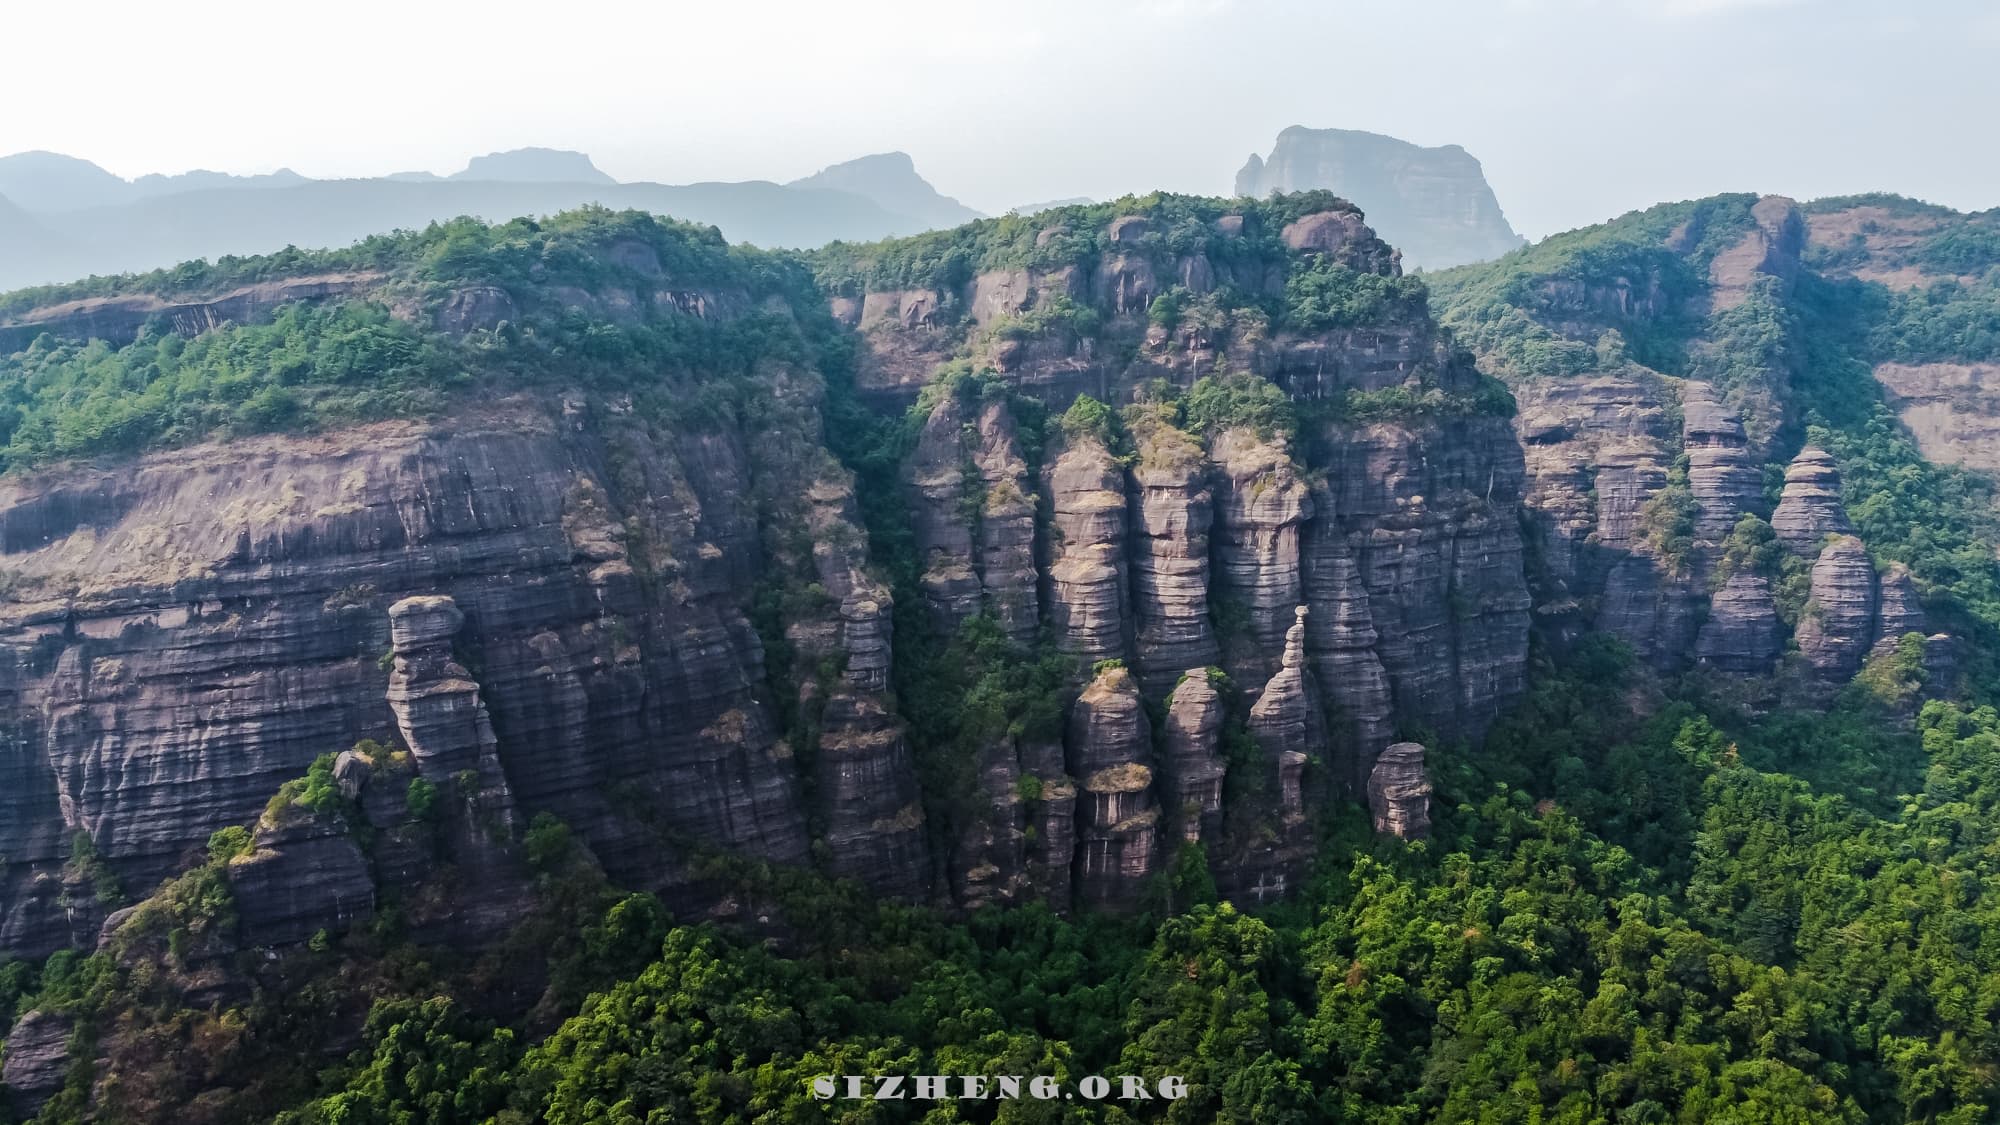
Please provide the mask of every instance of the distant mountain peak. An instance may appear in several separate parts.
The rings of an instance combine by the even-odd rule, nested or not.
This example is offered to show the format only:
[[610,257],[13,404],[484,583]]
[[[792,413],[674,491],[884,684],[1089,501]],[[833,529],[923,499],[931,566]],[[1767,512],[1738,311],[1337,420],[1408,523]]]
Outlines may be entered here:
[[793,189],[842,191],[870,199],[888,211],[905,216],[919,224],[910,231],[947,228],[984,217],[953,198],[942,195],[917,172],[913,158],[905,152],[895,151],[868,155],[834,165],[785,185]]
[[1508,223],[1477,159],[1455,144],[1427,148],[1379,133],[1347,129],[1319,129],[1296,125],[1282,130],[1269,157],[1252,154],[1236,178],[1237,195],[1260,197],[1273,191],[1330,190],[1361,207],[1377,234],[1403,252],[1405,265],[1432,269],[1496,258],[1525,243]]
[[537,147],[527,147],[484,155],[471,160],[466,169],[448,178],[463,181],[493,181],[519,183],[575,183],[609,185],[618,181],[596,167],[589,156],[580,152]]

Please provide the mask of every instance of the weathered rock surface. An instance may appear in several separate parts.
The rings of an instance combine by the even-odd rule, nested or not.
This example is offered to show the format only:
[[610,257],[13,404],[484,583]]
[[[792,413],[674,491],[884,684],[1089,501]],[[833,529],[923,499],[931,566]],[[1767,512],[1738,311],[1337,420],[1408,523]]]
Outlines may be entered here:
[[903,480],[912,516],[912,528],[923,565],[920,583],[935,631],[948,636],[962,621],[980,611],[981,584],[973,563],[973,521],[968,510],[968,451],[963,447],[964,408],[957,395],[943,395],[924,423],[914,454],[903,463]]
[[1048,576],[1050,613],[1058,648],[1085,663],[1124,656],[1127,626],[1126,499],[1124,471],[1109,451],[1093,438],[1083,438],[1065,448],[1045,472],[1045,485],[1052,502],[1054,535]]
[[1295,610],[1295,622],[1288,632],[1279,670],[1269,680],[1249,713],[1248,728],[1266,757],[1265,792],[1276,795],[1271,811],[1276,822],[1290,830],[1301,824],[1307,813],[1302,777],[1309,759],[1326,745],[1317,686],[1307,667],[1306,637],[1309,609],[1302,606]]
[[1696,643],[1696,663],[1730,674],[1752,676],[1768,675],[1783,650],[1784,637],[1767,578],[1740,569],[1732,573],[1711,599],[1710,616],[1702,623]]
[[1136,660],[1143,688],[1150,697],[1163,698],[1184,671],[1214,664],[1220,654],[1210,618],[1210,530],[1214,516],[1201,449],[1191,437],[1162,425],[1142,439],[1139,464],[1134,470],[1132,588]]
[[1334,511],[1364,588],[1378,639],[1375,648],[1389,677],[1398,712],[1446,733],[1477,735],[1523,686],[1530,600],[1525,584],[1518,508],[1522,476],[1521,456],[1504,419],[1451,419],[1427,427],[1386,423],[1330,429],[1323,437],[1334,449],[1326,470]]
[[1683,446],[1688,458],[1688,484],[1697,506],[1695,538],[1712,544],[1727,537],[1740,516],[1762,506],[1762,471],[1748,447],[1741,418],[1731,409],[1723,405],[1706,383],[1689,381],[1682,384]]
[[476,795],[482,810],[503,833],[513,830],[515,815],[513,798],[498,757],[498,743],[478,685],[454,656],[451,648],[465,617],[448,595],[406,598],[388,607],[393,661],[386,695],[403,741],[415,758],[420,772],[435,783],[459,786],[462,775],[476,779]]
[[1860,539],[1843,534],[1829,541],[1812,567],[1810,599],[1795,634],[1799,649],[1816,675],[1828,681],[1843,682],[1857,672],[1874,641],[1878,601],[1875,570]]
[[1384,239],[1401,249],[1407,264],[1433,269],[1499,257],[1525,243],[1508,225],[1477,160],[1455,145],[1427,149],[1385,136],[1352,130],[1293,127],[1282,131],[1269,158],[1253,155],[1236,177],[1235,194],[1259,199],[1275,191],[1329,190],[1360,205]]
[[1229,671],[1247,689],[1257,687],[1270,674],[1301,598],[1300,527],[1312,514],[1310,492],[1285,446],[1246,429],[1231,429],[1212,437],[1211,454],[1217,469],[1216,567],[1218,587],[1246,613],[1253,653],[1227,652]]
[[986,607],[1009,638],[1023,645],[1033,639],[1040,624],[1039,575],[1035,562],[1036,523],[1034,483],[1022,455],[1015,421],[1005,402],[992,402],[980,409],[977,425],[978,440],[971,454],[984,488],[984,506],[980,521],[977,565]]
[[1330,767],[1334,783],[1351,799],[1359,799],[1372,760],[1392,740],[1394,699],[1388,674],[1376,650],[1378,638],[1371,611],[1368,592],[1338,522],[1331,493],[1322,486],[1314,491],[1313,507],[1318,516],[1308,527],[1304,547],[1304,595],[1310,612],[1306,620],[1306,643],[1322,698],[1334,705],[1335,729],[1329,731]]
[[1872,373],[1927,460],[1990,472],[2000,471],[2000,364],[1935,362],[1922,364],[1882,363]]
[[1709,266],[1711,309],[1724,310],[1741,303],[1754,283],[1761,278],[1775,278],[1781,285],[1788,286],[1799,270],[1800,258],[1806,244],[1806,225],[1794,201],[1781,196],[1764,196],[1751,209],[1754,225],[1737,244],[1714,256]]
[[[761,650],[745,613],[760,559],[745,447],[726,435],[689,435],[674,449],[635,439],[626,451],[643,484],[633,492],[604,469],[602,444],[540,414],[438,428],[396,423],[326,438],[266,438],[160,454],[119,470],[75,470],[0,484],[0,550],[17,581],[0,610],[0,697],[8,730],[0,806],[0,942],[27,956],[93,940],[100,916],[68,919],[54,906],[71,833],[85,831],[127,887],[152,887],[217,828],[252,822],[275,790],[322,753],[402,736],[380,656],[395,649],[388,607],[405,597],[448,595],[465,618],[455,641],[480,667],[478,689],[425,693],[448,682],[449,646],[427,654],[440,678],[406,682],[417,741],[454,764],[486,754],[475,704],[485,702],[507,787],[521,807],[562,816],[626,885],[662,888],[676,877],[653,831],[612,804],[613,790],[642,795],[661,824],[740,853],[800,863],[806,856],[805,816],[761,694]],[[637,581],[631,527],[640,530],[658,585]]]
[[1432,789],[1425,767],[1425,748],[1419,743],[1401,742],[1387,748],[1373,766],[1368,785],[1368,797],[1375,830],[1379,833],[1407,840],[1427,838],[1430,828],[1429,805]]
[[1905,563],[1893,562],[1879,575],[1877,616],[1873,654],[1893,650],[1902,637],[1911,632],[1929,634],[1927,619],[1923,610],[1913,575]]
[[1078,786],[1075,894],[1080,904],[1092,906],[1130,905],[1160,861],[1160,809],[1154,794],[1154,766],[1149,725],[1135,679],[1122,667],[1108,667],[1100,671],[1073,706],[1069,729],[1069,772]]
[[1221,824],[1225,764],[1219,751],[1226,704],[1211,682],[1208,668],[1191,668],[1173,691],[1167,706],[1165,726],[1165,749],[1167,757],[1169,808],[1184,841],[1195,842],[1214,834]]
[[255,851],[230,862],[225,869],[238,920],[239,943],[244,947],[278,947],[305,943],[321,930],[337,935],[375,915],[375,887],[367,861],[345,823],[335,814],[316,814],[296,807],[283,811],[278,823],[261,823],[255,835]]
[[74,1018],[57,1012],[34,1010],[20,1016],[6,1037],[4,1068],[0,1068],[0,1081],[4,1081],[7,1102],[14,1115],[23,1120],[31,1118],[62,1088],[70,1062],[69,1041],[75,1025]]
[[1778,537],[1795,553],[1810,558],[1819,556],[1825,536],[1851,534],[1852,530],[1841,499],[1840,475],[1831,455],[1820,449],[1810,446],[1800,451],[1787,469],[1780,501],[1771,519],[1771,524]]

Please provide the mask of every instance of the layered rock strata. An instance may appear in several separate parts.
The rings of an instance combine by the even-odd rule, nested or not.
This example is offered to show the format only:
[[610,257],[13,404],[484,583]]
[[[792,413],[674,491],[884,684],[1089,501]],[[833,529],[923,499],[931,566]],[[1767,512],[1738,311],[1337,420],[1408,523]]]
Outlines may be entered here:
[[1160,809],[1154,794],[1155,775],[1150,727],[1136,681],[1123,667],[1102,668],[1074,704],[1069,726],[1069,774],[1076,779],[1078,793],[1075,895],[1079,904],[1090,906],[1126,906],[1136,901],[1143,883],[1160,865]]
[[1850,535],[1839,535],[1827,543],[1811,569],[1811,595],[1796,632],[1797,645],[1809,666],[1823,679],[1843,682],[1859,670],[1874,640],[1878,602],[1875,570],[1861,541]]
[[1432,791],[1425,764],[1425,748],[1419,743],[1399,742],[1386,749],[1372,768],[1367,790],[1375,832],[1405,840],[1426,838],[1430,830],[1429,804]]
[[1771,519],[1772,527],[1781,541],[1795,553],[1810,558],[1818,556],[1827,535],[1850,535],[1852,531],[1841,498],[1840,475],[1830,454],[1815,447],[1801,449],[1787,469],[1780,501]]

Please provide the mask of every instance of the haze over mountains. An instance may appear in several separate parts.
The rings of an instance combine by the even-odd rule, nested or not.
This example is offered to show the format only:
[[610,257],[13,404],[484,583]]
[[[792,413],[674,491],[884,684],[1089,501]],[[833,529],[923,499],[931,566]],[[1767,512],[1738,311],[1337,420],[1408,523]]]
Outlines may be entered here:
[[[758,181],[686,184],[620,183],[580,152],[529,147],[477,157],[451,176],[417,170],[364,179],[314,180],[285,169],[253,177],[206,171],[123,179],[86,160],[46,151],[0,157],[0,290],[165,267],[196,259],[343,246],[372,235],[468,214],[492,221],[554,213],[588,204],[639,209],[718,227],[729,240],[771,247],[812,247],[839,240],[866,241],[958,226],[983,215],[927,183],[906,152],[880,153],[841,163],[786,184]],[[1406,266],[1435,268],[1495,257],[1523,242],[1508,225],[1474,158],[1455,146],[1429,150],[1375,134],[1294,127],[1282,133],[1268,162],[1256,156],[1236,179],[1239,195],[1328,187],[1357,203],[1404,254]],[[1015,208],[1024,215],[1077,198]]]
[[248,178],[208,172],[124,180],[87,161],[50,153],[23,153],[0,161],[0,290],[91,275],[148,270],[199,258],[266,253],[292,245],[307,248],[339,247],[372,235],[469,214],[495,222],[525,215],[545,215],[589,204],[645,210],[719,227],[729,239],[766,246],[807,247],[839,239],[872,240],[960,223],[980,215],[932,190],[903,153],[866,157],[787,185],[760,181],[674,185],[616,182],[580,153],[528,148],[480,157],[450,178],[414,172],[368,179],[314,181],[289,172]]

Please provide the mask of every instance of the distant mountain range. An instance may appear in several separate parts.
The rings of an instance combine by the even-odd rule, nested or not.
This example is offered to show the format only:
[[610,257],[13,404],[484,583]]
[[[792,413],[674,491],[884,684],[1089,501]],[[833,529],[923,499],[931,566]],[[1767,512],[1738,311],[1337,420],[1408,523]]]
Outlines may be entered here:
[[[46,151],[0,157],[0,291],[96,275],[143,271],[197,259],[347,245],[368,236],[466,215],[494,221],[551,214],[589,204],[640,209],[717,227],[732,241],[771,247],[812,247],[839,240],[866,241],[958,226],[983,215],[930,185],[902,151],[865,156],[790,182],[621,183],[580,152],[526,148],[477,157],[458,173],[404,172],[376,178],[317,180],[286,170],[251,177],[206,171],[123,179],[86,160]],[[1327,188],[1359,205],[1378,234],[1402,251],[1405,266],[1433,269],[1497,257],[1525,242],[1509,226],[1477,160],[1456,145],[1427,149],[1376,133],[1294,126],[1280,134],[1269,158],[1253,154],[1236,178],[1235,193],[1259,198],[1272,192]],[[1016,207],[1020,215],[1089,200],[1078,197]]]
[[267,253],[292,245],[315,248],[346,245],[372,235],[467,214],[499,222],[522,215],[544,215],[589,204],[642,209],[719,227],[729,240],[775,247],[808,247],[836,240],[872,240],[956,225],[982,216],[924,182],[906,153],[879,154],[838,165],[787,185],[758,181],[680,185],[617,182],[580,153],[546,149],[524,149],[482,156],[451,177],[414,172],[367,179],[313,180],[289,171],[246,177],[203,171],[125,180],[88,161],[42,151],[0,158],[0,290],[103,274],[154,269],[198,258]]

